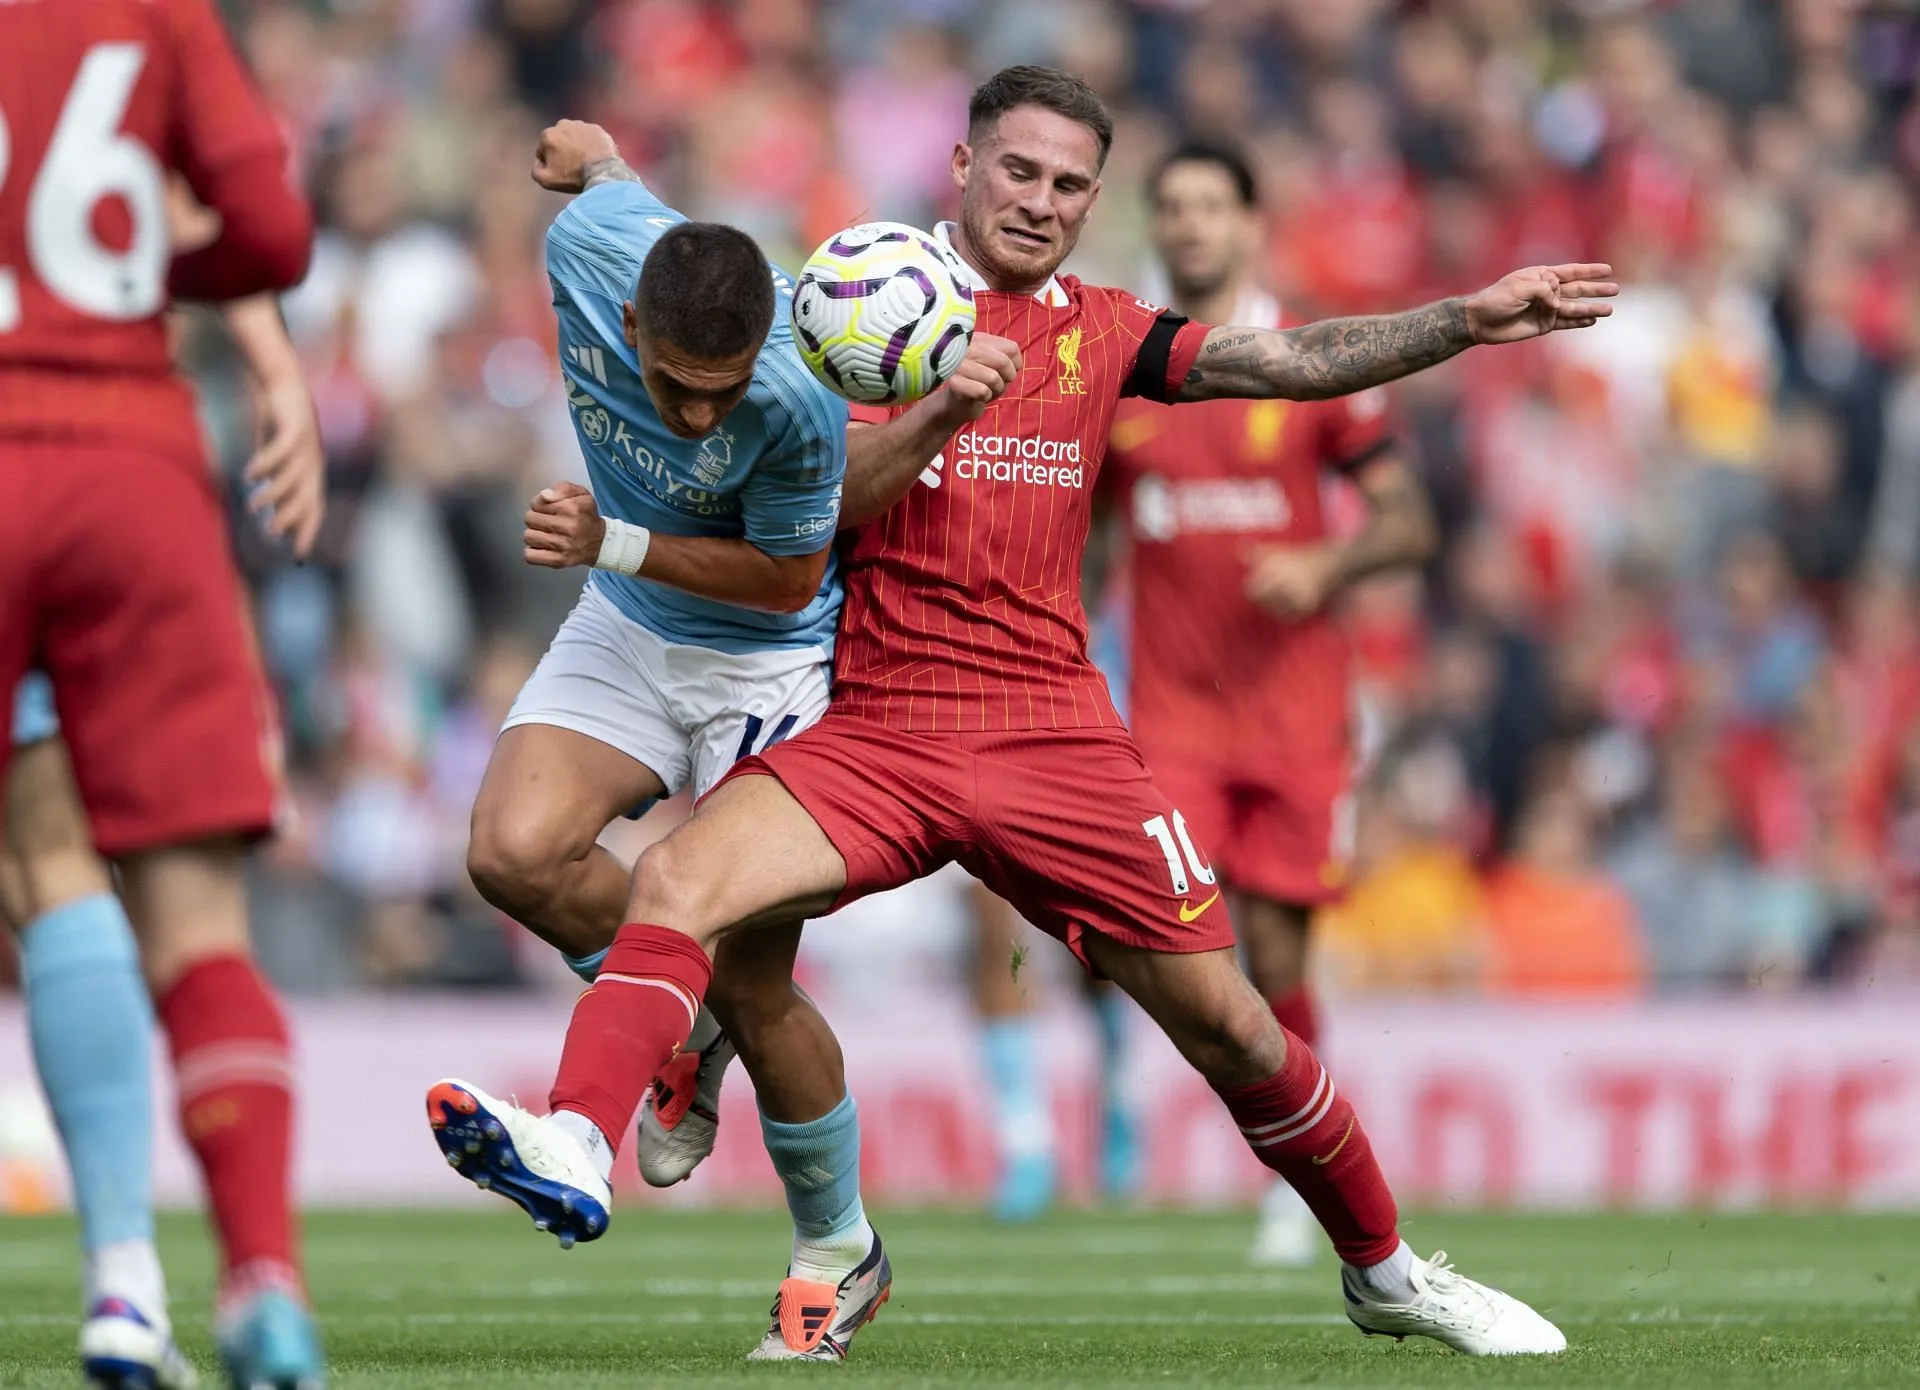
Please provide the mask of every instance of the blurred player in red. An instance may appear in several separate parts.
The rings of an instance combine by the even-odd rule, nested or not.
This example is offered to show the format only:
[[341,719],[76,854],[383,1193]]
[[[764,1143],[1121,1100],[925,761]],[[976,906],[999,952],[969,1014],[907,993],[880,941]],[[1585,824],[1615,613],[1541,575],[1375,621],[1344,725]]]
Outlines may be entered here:
[[[759,922],[802,919],[959,863],[1139,1002],[1219,1095],[1254,1153],[1299,1189],[1341,1255],[1346,1313],[1366,1331],[1429,1336],[1474,1355],[1561,1351],[1565,1337],[1526,1305],[1414,1254],[1398,1234],[1394,1202],[1355,1114],[1303,1041],[1286,1033],[1241,971],[1214,872],[1180,812],[1155,783],[1089,659],[1079,584],[1095,482],[1119,399],[1324,398],[1382,384],[1484,342],[1515,342],[1604,317],[1604,265],[1519,270],[1486,291],[1398,315],[1332,321],[1287,331],[1197,324],[1140,299],[1057,274],[1093,207],[1113,129],[1109,112],[1084,82],[1047,68],[1013,67],[978,88],[953,163],[961,220],[942,231],[971,278],[979,322],[968,360],[942,390],[871,428],[878,463],[844,496],[842,524],[854,527],[832,705],[820,723],[745,761],[636,866],[629,918],[573,1016],[546,1118],[491,1099],[462,1081],[433,1088],[442,1121],[496,1145],[497,1166],[477,1177],[514,1186],[541,1224],[567,1240],[601,1235],[612,1153],[631,1128],[645,1085],[685,1044],[711,983],[714,944]],[[877,1309],[876,1270],[863,1260],[837,1285],[783,1284],[775,1319],[793,1344],[845,1337]],[[757,1087],[804,1089],[827,1038],[796,1038],[791,1026],[734,1039]],[[776,1016],[791,984],[762,978]],[[751,1015],[734,982],[723,1017]]]
[[[272,830],[278,803],[276,722],[260,670],[190,390],[171,370],[162,315],[172,297],[226,301],[291,286],[304,272],[313,232],[309,210],[287,183],[287,150],[207,0],[25,0],[0,7],[0,691],[11,692],[31,665],[49,674],[93,844],[116,868],[175,1068],[183,1128],[203,1170],[224,1261],[215,1327],[228,1377],[239,1386],[317,1387],[324,1372],[301,1281],[289,1193],[292,1108],[288,1035],[279,1006],[251,959],[243,871],[247,842]],[[319,524],[319,476],[287,454],[252,479],[270,528],[304,549]],[[220,223],[213,243],[175,257],[168,226],[169,175],[176,173]],[[165,1317],[129,1291],[112,1310],[133,1326]],[[132,1358],[95,1376],[144,1385],[160,1378]]]
[[[1432,554],[1436,536],[1425,492],[1395,448],[1378,389],[1319,402],[1218,401],[1173,408],[1141,401],[1123,402],[1115,418],[1103,482],[1120,500],[1131,551],[1131,634],[1125,715],[1159,785],[1207,846],[1230,903],[1249,974],[1284,1028],[1310,1045],[1317,1039],[1316,1012],[1303,975],[1312,909],[1336,895],[1343,877],[1350,761],[1348,644],[1330,605],[1352,582],[1382,570],[1421,563]],[[1149,185],[1154,242],[1177,312],[1195,320],[1281,328],[1280,306],[1254,284],[1252,269],[1264,239],[1254,176],[1243,156],[1229,147],[1193,143],[1176,149],[1158,167]],[[1284,1181],[1273,1183],[1251,1255],[1258,1264],[1297,1266],[1312,1262],[1317,1245],[1312,1214]],[[1330,477],[1346,477],[1364,494],[1369,516],[1357,535],[1332,537],[1322,493]]]

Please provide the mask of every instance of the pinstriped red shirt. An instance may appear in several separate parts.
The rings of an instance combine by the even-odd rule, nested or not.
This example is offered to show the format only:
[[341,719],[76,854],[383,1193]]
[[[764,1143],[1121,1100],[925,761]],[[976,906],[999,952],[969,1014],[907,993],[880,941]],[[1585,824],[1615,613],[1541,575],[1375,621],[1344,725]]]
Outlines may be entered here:
[[977,421],[955,434],[904,500],[854,535],[845,572],[847,598],[835,655],[835,707],[911,733],[970,733],[1047,728],[1123,727],[1100,674],[1088,659],[1087,623],[1081,599],[1082,560],[1091,522],[1091,498],[1118,402],[1126,394],[1173,395],[1201,348],[1206,326],[1176,321],[1163,371],[1144,384],[1136,373],[1143,342],[1165,311],[1122,290],[1088,286],[1062,275],[1036,296],[975,290],[977,330],[1018,342],[1023,366],[1018,381]]

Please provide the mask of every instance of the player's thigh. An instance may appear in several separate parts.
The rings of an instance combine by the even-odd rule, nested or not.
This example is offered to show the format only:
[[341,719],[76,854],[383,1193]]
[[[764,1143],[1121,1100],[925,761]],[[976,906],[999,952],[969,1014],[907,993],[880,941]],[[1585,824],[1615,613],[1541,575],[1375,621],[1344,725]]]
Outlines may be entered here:
[[95,853],[64,743],[57,736],[39,738],[14,748],[4,788],[4,866],[0,868],[0,911],[17,930],[44,913],[90,895],[114,889],[108,866]]
[[845,862],[820,826],[776,776],[735,775],[725,780],[698,804],[686,822],[643,854],[634,871],[629,920],[669,925],[707,944],[730,932],[799,921],[830,911],[847,883]]
[[116,861],[121,877],[121,895],[140,946],[147,980],[156,996],[164,993],[185,972],[204,960],[251,953],[245,880],[246,844],[239,837],[215,837],[126,855]]
[[277,720],[230,552],[226,521],[215,489],[200,461],[119,448],[73,446],[56,458],[71,504],[53,525],[59,552],[45,570],[39,646],[58,695],[62,725],[95,845],[109,858],[224,836],[254,837],[272,830],[280,804],[280,746]]
[[1179,810],[1157,786],[1136,749],[1122,732],[1101,730],[1026,736],[1011,741],[981,763],[984,878],[1005,886],[1029,921],[1062,938],[1081,955],[1080,937],[1091,932],[1139,947],[1177,953],[1196,953],[1233,947],[1234,934],[1210,860]]
[[476,798],[469,855],[476,879],[511,881],[537,877],[586,855],[606,824],[684,786],[690,765],[688,734],[672,716],[633,640],[635,625],[589,584],[512,705]]
[[661,777],[650,767],[590,734],[549,724],[523,723],[505,728],[496,743],[473,806],[468,864],[477,879],[502,881],[540,878],[588,854],[608,822],[666,793]]

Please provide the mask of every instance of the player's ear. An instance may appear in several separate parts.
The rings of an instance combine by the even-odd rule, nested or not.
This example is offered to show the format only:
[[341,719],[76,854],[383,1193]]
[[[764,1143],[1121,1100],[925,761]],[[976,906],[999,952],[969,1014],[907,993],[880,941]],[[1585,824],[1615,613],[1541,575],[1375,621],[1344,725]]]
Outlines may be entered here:
[[637,315],[632,301],[624,301],[622,307],[622,324],[623,336],[627,344],[637,350],[639,333]]
[[973,156],[970,146],[964,142],[956,142],[951,160],[951,174],[956,187],[964,190],[967,180]]

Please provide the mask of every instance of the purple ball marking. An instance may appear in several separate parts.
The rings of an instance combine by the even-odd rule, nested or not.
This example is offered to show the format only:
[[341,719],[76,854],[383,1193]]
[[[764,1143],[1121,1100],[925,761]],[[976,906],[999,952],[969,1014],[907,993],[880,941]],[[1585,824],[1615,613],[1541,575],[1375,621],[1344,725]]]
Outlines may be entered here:
[[857,255],[874,245],[908,240],[906,234],[899,232],[887,232],[866,242],[844,242],[838,234],[827,247],[828,254],[844,256]]
[[956,323],[948,326],[939,339],[932,353],[932,357],[936,364],[956,338],[963,338],[969,336],[971,331],[966,326]]
[[[880,370],[890,380],[920,322],[920,316],[916,318],[896,331],[891,337],[882,358]],[[937,302],[937,294],[929,277],[918,266],[907,266],[897,272],[895,278],[906,278],[921,287],[925,299],[921,315],[932,309]]]
[[889,282],[884,278],[853,281],[829,282],[818,282],[818,286],[829,298],[842,299],[859,298],[879,292]]

